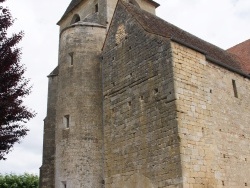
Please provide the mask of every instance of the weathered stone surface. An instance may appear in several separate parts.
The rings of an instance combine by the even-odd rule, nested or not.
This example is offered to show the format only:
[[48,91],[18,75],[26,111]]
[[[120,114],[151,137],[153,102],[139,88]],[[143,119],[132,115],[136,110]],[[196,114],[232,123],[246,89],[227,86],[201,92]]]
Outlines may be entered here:
[[[102,186],[102,167],[103,162],[102,148],[103,144],[102,131],[102,100],[101,77],[99,62],[99,57],[104,39],[106,28],[97,25],[89,26],[89,24],[80,23],[63,31],[60,38],[59,69],[58,93],[56,121],[56,134],[55,141],[56,145],[55,164],[55,186],[58,187],[65,183],[69,187],[84,187],[89,188]],[[69,116],[69,120],[64,120],[65,116]],[[68,122],[68,127],[64,124]],[[73,55],[73,61],[71,58]]]
[[[240,188],[248,184],[250,177],[249,170],[250,146],[249,142],[250,102],[250,80],[217,66],[212,63],[207,61],[204,55],[176,43],[171,43],[173,57],[174,71],[174,84],[176,89],[179,137],[181,138],[181,157],[183,173],[183,184],[185,188],[195,187],[221,187]],[[238,97],[235,97],[232,80],[236,80],[236,84]]]
[[[140,7],[149,12],[154,12],[155,7],[151,0],[123,0],[133,4],[119,3],[115,0],[86,0],[81,2],[59,21],[60,31],[59,62],[58,67],[49,75],[49,85],[47,117],[45,119],[43,157],[43,164],[41,168],[41,176],[40,187],[45,188],[191,188],[218,188],[223,187],[240,188],[249,186],[250,150],[250,130],[249,126],[250,118],[250,77],[230,65],[237,65],[237,61],[233,61],[232,57],[224,51],[191,35],[168,23],[162,29],[158,27],[163,21],[135,7]],[[215,58],[224,52],[224,56],[218,60],[228,60],[233,62],[210,62],[214,59],[209,56],[211,52]],[[81,21],[73,24],[70,22],[77,13]],[[171,37],[176,31],[183,41]],[[202,50],[199,48],[204,46],[210,48]],[[156,28],[152,20],[158,23]],[[98,2],[98,12],[95,11]],[[189,44],[188,39],[194,40]]]
[[142,180],[139,178],[137,182],[130,181],[131,177],[144,177],[145,187],[166,187],[172,185],[178,186],[181,182],[180,152],[179,147],[178,131],[176,117],[173,73],[172,68],[170,43],[167,39],[147,33],[142,28],[131,15],[126,14],[122,8],[118,6],[114,18],[121,18],[119,19],[114,19],[108,34],[103,51],[103,59],[102,63],[103,77],[104,138],[105,158],[105,185],[107,188],[118,187],[138,187]]

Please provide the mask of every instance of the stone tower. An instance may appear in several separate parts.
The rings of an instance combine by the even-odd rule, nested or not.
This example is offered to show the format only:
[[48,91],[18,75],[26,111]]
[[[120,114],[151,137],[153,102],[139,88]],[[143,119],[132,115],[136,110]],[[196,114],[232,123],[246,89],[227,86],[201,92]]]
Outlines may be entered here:
[[[58,24],[60,27],[60,37],[58,66],[54,69],[48,77],[49,81],[48,95],[47,116],[44,121],[43,163],[40,172],[40,188],[78,188],[82,187],[91,188],[100,188],[104,186],[103,169],[104,158],[103,145],[103,134],[102,123],[103,119],[102,110],[102,76],[100,62],[100,56],[106,33],[112,18],[118,0],[72,0]],[[130,3],[143,8],[152,13],[154,13],[157,4],[150,0],[130,0]]]

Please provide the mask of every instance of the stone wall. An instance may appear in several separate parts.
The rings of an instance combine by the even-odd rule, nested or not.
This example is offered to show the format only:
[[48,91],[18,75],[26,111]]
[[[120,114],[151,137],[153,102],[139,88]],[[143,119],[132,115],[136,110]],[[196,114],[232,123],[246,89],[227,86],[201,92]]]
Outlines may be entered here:
[[[250,155],[250,144],[249,146],[250,130],[249,126],[250,120],[250,80],[239,75],[217,66],[212,63],[207,61],[204,55],[176,43],[172,42],[174,70],[174,83],[176,92],[178,116],[179,136],[181,139],[181,158],[183,173],[184,188],[223,187],[238,188],[249,186],[249,181],[250,177],[249,172],[250,165],[249,161]],[[236,84],[238,97],[235,97],[232,80],[235,80]]]
[[48,92],[47,115],[45,119],[44,120],[44,127],[43,148],[43,158],[42,165],[40,169],[40,179],[40,183],[39,187],[42,188],[54,188],[55,186],[55,180],[54,176],[55,170],[55,136],[56,114],[56,109],[57,95],[58,81],[58,77],[55,75],[49,77]]
[[181,171],[179,142],[175,106],[175,101],[173,81],[173,74],[171,60],[171,53],[170,44],[167,39],[147,33],[128,13],[119,4],[106,40],[103,52],[102,71],[103,69],[103,81],[104,139],[105,161],[105,188],[123,188],[127,187],[140,188],[147,188],[180,187],[182,181],[181,176]]
[[78,24],[63,31],[60,40],[59,63],[58,90],[58,97],[56,105],[57,112],[56,117],[56,134],[55,141],[56,145],[55,166],[55,187],[58,188],[64,187],[64,183],[69,188],[79,188],[83,187],[88,188],[101,188],[103,185],[103,154],[102,149],[103,145],[102,130],[102,93],[100,63],[100,54],[105,35],[106,28],[95,25],[90,25]]

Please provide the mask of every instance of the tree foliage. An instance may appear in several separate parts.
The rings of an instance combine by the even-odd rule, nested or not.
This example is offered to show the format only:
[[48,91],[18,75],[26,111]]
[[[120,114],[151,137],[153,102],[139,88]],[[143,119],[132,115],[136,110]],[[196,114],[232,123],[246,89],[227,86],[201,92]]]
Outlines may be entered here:
[[16,175],[12,174],[8,175],[1,175],[0,173],[0,187],[3,188],[38,188],[39,183],[39,179],[37,175],[34,175],[25,173],[24,175]]
[[[21,50],[15,46],[19,43],[23,36],[23,32],[21,32],[8,36],[7,33],[8,28],[12,25],[14,21],[8,9],[0,6],[0,160],[5,159],[4,156],[8,153],[15,143],[20,141],[20,139],[26,135],[28,130],[24,125],[29,119],[33,118],[35,114],[23,105],[23,98],[29,94],[32,88],[28,86],[29,80],[24,78],[25,67],[20,63]],[[0,0],[0,5],[5,1],[6,0]]]

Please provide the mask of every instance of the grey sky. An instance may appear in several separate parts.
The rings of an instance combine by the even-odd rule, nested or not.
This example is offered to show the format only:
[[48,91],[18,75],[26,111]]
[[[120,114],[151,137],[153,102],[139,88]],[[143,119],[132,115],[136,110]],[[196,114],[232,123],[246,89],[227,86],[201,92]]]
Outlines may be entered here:
[[[12,152],[6,156],[7,161],[0,161],[0,173],[21,173],[26,172],[38,174],[42,159],[42,150],[43,120],[46,115],[47,91],[47,80],[46,76],[55,68],[57,64],[59,29],[56,23],[61,17],[71,0],[45,0],[41,1],[27,0],[7,0],[6,4],[11,10],[12,15],[17,19],[11,31],[17,32],[24,29],[25,36],[19,46],[22,47],[22,61],[27,67],[26,77],[31,78],[31,83],[33,86],[33,91],[31,95],[25,99],[26,105],[34,110],[39,114],[31,121],[26,125],[31,129],[27,137],[22,140],[21,144],[16,144]],[[199,37],[224,49],[226,49],[250,38],[250,0],[158,0],[154,0],[161,4],[157,11],[157,15],[167,21]]]

